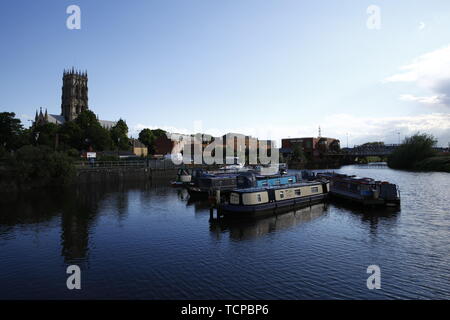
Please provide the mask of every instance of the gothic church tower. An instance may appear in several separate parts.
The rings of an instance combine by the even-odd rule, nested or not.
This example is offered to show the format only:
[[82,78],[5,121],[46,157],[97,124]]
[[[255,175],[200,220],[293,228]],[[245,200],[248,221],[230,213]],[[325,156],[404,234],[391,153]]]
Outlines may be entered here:
[[75,71],[73,67],[72,70],[64,71],[63,77],[62,98],[61,110],[61,114],[65,119],[67,121],[71,121],[75,119],[81,112],[88,109],[88,79],[87,72],[83,72]]

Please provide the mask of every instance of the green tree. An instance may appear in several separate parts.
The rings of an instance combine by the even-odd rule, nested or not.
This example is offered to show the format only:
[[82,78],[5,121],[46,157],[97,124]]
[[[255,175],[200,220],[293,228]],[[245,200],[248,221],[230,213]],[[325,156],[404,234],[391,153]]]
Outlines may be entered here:
[[32,138],[33,137],[37,137],[36,142],[36,143],[40,145],[44,145],[55,149],[57,136],[59,130],[59,126],[53,123],[46,123],[38,126],[33,127],[31,131]]
[[410,137],[405,138],[403,142],[388,158],[388,163],[389,167],[393,168],[402,169],[412,169],[415,167],[416,163],[430,157],[434,156],[435,152],[433,148],[436,145],[437,141],[434,136],[424,133],[417,133]]
[[15,173],[14,176],[20,186],[44,186],[53,185],[57,186],[67,184],[72,181],[75,171],[72,159],[66,154],[62,152],[56,152],[46,146],[34,146],[28,145],[18,149],[14,156],[10,161],[10,165]]
[[6,112],[2,112],[0,115],[0,146],[9,151],[14,150],[20,147],[22,142],[23,127],[21,123],[20,119],[15,118],[15,113]]
[[68,121],[61,126],[59,130],[59,136],[61,149],[66,149],[64,150],[70,149],[83,150],[83,132],[79,125],[74,121]]
[[79,127],[81,131],[81,135],[80,140],[78,143],[81,147],[80,149],[86,150],[92,147],[95,151],[96,150],[100,151],[109,149],[112,145],[112,141],[110,131],[102,127],[99,122],[97,118],[93,112],[89,110],[83,110],[78,116],[75,120],[75,122]]
[[114,145],[114,146],[120,150],[127,150],[130,148],[128,134],[128,127],[125,121],[121,119],[117,122],[117,124],[111,128],[111,138]]
[[147,146],[149,154],[154,154],[155,152],[155,148],[154,143],[156,139],[166,134],[166,131],[165,131],[161,129],[157,129],[153,130],[147,128],[140,131],[139,136],[139,141],[143,143],[143,144]]

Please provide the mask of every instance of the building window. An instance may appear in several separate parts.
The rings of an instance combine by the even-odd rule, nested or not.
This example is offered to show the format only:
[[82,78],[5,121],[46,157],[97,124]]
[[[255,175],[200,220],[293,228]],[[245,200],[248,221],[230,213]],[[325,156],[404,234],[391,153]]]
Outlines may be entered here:
[[280,194],[280,199],[283,199],[284,197],[284,191],[280,191],[280,192],[279,196]]
[[295,195],[298,196],[302,195],[301,194],[301,190],[300,189],[296,189],[295,191]]
[[312,187],[311,190],[312,193],[318,193],[319,192],[319,188],[317,187]]

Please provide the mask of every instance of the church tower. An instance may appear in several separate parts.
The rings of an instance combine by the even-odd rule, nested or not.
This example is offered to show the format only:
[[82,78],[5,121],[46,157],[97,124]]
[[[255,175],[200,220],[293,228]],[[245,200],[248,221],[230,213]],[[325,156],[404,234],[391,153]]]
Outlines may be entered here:
[[81,112],[88,109],[88,79],[87,72],[83,72],[77,71],[72,68],[72,70],[64,70],[63,78],[62,95],[61,114],[65,119],[67,121],[71,121],[75,119]]

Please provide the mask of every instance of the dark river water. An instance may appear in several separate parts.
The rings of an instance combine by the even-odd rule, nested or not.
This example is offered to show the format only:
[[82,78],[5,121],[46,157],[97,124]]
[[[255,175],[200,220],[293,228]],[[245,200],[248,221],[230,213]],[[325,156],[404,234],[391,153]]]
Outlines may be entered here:
[[[167,182],[126,185],[94,185],[82,188],[36,192],[28,195],[1,197],[0,230],[0,299],[226,299],[450,299],[450,173],[414,173],[381,168],[347,166],[338,171],[395,182],[401,187],[402,204],[399,212],[384,210],[368,211],[339,204],[318,205],[294,212],[258,220],[210,222],[208,202],[189,202],[186,192],[169,187]],[[73,263],[81,267],[81,290],[68,290],[66,286],[66,268]],[[381,290],[369,290],[366,285],[368,265],[378,265],[381,270]]]

